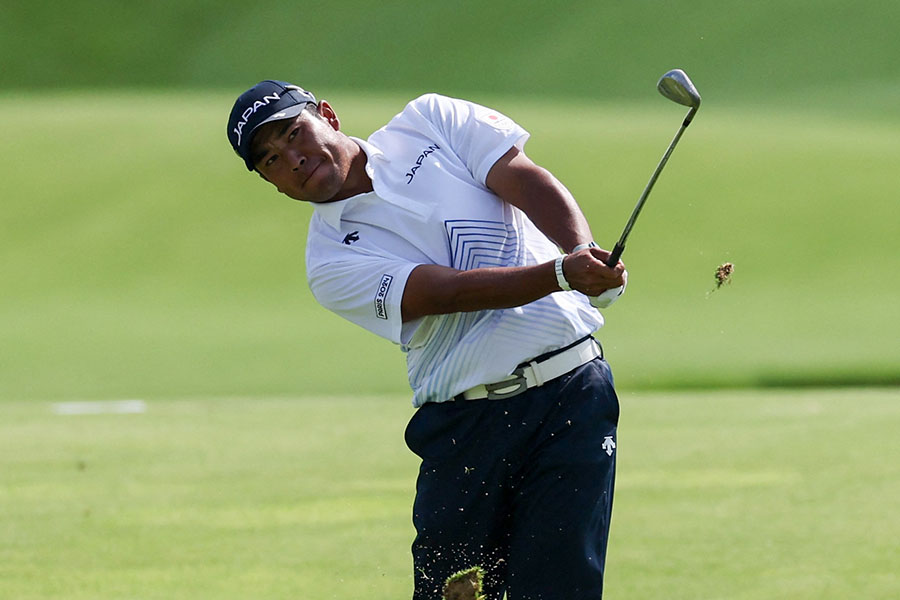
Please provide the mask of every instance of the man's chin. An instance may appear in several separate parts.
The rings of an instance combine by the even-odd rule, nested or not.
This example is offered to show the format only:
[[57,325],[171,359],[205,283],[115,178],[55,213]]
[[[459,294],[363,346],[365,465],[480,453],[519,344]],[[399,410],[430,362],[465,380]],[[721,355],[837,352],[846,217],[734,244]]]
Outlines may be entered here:
[[306,195],[290,192],[282,192],[283,194],[296,201],[316,204],[333,202],[338,200],[339,198],[333,196],[324,198],[320,197],[311,197]]

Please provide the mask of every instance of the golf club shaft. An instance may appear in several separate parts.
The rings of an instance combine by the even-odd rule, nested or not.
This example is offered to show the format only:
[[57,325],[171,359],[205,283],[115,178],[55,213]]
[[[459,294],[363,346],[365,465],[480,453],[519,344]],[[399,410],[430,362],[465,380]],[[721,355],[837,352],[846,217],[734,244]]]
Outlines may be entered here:
[[616,265],[624,250],[626,240],[650,192],[678,142],[686,129],[691,122],[698,109],[695,107],[690,109],[677,133],[671,142],[643,191],[619,239],[615,245],[610,256],[606,261],[607,266],[612,267]]

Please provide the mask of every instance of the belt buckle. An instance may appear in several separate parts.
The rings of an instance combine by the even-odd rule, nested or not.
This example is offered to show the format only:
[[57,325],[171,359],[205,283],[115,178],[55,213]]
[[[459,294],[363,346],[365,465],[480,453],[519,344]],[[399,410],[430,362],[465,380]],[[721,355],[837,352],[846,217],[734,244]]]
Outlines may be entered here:
[[[491,400],[508,398],[519,394],[525,391],[528,387],[526,378],[524,375],[524,369],[520,367],[516,369],[513,373],[516,377],[512,379],[490,384],[485,384],[485,390],[488,392],[486,398]],[[498,391],[505,390],[512,387],[509,391]]]

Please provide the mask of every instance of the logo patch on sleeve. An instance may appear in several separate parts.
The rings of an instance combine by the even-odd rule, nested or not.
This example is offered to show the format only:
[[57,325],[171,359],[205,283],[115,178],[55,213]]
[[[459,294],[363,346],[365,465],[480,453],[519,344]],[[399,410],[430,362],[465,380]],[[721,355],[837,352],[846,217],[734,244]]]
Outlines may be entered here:
[[496,129],[506,131],[513,129],[514,125],[513,121],[504,115],[498,113],[491,112],[484,114],[480,114],[476,117],[481,121],[490,125]]
[[393,277],[387,274],[384,274],[379,285],[374,301],[376,316],[381,319],[387,320],[388,316],[386,304],[386,299],[393,280]]

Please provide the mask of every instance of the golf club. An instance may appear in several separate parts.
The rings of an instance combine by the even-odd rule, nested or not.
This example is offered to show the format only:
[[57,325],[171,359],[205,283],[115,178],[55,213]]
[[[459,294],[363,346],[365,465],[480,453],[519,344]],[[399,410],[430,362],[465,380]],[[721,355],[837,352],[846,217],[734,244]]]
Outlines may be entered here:
[[701,102],[701,96],[685,72],[680,69],[674,69],[664,74],[657,84],[658,91],[668,99],[690,108],[680,128],[667,149],[643,191],[625,227],[623,232],[606,263],[609,267],[615,267],[625,247],[626,240],[651,190],[679,140],[698,110]]

